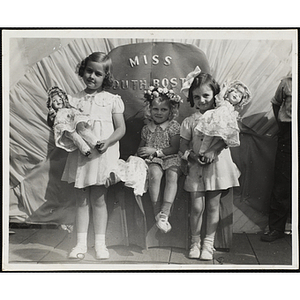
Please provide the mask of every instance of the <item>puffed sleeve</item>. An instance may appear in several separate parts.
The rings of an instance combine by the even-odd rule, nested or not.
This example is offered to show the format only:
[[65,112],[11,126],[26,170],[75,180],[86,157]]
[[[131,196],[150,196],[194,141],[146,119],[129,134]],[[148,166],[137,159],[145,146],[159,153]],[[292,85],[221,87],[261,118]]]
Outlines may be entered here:
[[179,135],[180,133],[180,124],[176,121],[174,120],[170,122],[169,131],[169,136],[172,137],[176,135]]
[[79,99],[75,97],[73,97],[69,95],[68,94],[68,99],[69,103],[73,108],[77,108],[78,107]]
[[113,98],[112,114],[113,113],[124,113],[124,108],[125,110],[124,104],[120,96],[118,95],[114,95]]
[[192,127],[191,120],[188,116],[182,123],[180,129],[180,136],[185,139],[190,141],[192,138]]

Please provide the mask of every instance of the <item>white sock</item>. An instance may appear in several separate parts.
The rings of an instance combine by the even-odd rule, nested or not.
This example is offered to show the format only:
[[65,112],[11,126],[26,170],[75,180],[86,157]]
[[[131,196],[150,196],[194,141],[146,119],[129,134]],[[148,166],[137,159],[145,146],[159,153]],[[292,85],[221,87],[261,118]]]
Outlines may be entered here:
[[78,247],[80,244],[80,246],[87,247],[87,233],[77,233],[77,243]]
[[203,241],[203,244],[209,245],[213,246],[214,242],[214,237],[207,236],[209,237],[205,237]]
[[95,246],[98,246],[105,245],[105,234],[95,234]]

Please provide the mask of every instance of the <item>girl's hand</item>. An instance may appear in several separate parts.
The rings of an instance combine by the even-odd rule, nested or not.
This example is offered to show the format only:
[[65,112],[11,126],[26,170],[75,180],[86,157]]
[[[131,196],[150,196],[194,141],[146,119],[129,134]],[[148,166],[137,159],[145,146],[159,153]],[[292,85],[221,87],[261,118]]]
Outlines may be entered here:
[[54,109],[50,109],[48,113],[49,118],[53,123],[54,121],[54,120],[56,116],[57,113],[56,112]]
[[145,158],[143,157],[148,157],[153,154],[155,153],[156,149],[151,147],[142,147],[138,148],[137,152],[138,156],[142,157]]
[[218,153],[217,152],[212,150],[208,150],[207,152],[203,153],[199,159],[200,160],[199,163],[202,164],[208,164],[213,162],[218,155]]
[[110,146],[108,140],[104,140],[100,142],[100,145],[101,146],[97,147],[98,152],[101,154],[105,153],[106,151],[109,147]]

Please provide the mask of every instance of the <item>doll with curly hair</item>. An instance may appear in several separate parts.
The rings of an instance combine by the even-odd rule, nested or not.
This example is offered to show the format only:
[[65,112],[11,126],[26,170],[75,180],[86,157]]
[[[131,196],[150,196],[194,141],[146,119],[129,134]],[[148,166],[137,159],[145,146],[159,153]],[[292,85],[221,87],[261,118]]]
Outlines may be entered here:
[[55,86],[48,90],[48,98],[47,105],[50,115],[55,115],[53,126],[55,142],[56,146],[65,150],[68,152],[73,152],[78,148],[82,154],[83,154],[91,159],[92,148],[99,148],[100,144],[97,138],[90,129],[92,124],[89,116],[72,107],[69,102],[69,96],[61,89]]
[[220,139],[224,140],[228,147],[235,147],[240,145],[239,136],[239,129],[238,125],[239,113],[244,106],[250,102],[251,96],[249,89],[246,85],[239,81],[234,81],[229,84],[224,83],[219,94],[215,96],[215,108],[204,113],[195,129],[196,132],[200,132],[205,134],[199,153],[201,158],[206,151]]

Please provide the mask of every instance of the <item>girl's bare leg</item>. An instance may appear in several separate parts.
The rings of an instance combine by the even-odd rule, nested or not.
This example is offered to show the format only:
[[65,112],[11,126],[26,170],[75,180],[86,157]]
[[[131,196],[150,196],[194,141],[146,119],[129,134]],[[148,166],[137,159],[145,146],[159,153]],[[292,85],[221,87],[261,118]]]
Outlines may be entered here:
[[192,192],[190,193],[191,201],[191,212],[190,217],[191,235],[191,246],[189,252],[189,258],[199,258],[200,255],[201,239],[200,235],[202,224],[203,215],[205,207],[205,193],[203,192]]
[[91,200],[93,215],[93,220],[95,235],[95,243],[96,259],[105,259],[109,258],[109,253],[106,247],[105,241],[105,237],[107,225],[108,215],[106,201],[107,193],[107,189],[102,185],[98,186],[92,186],[91,189],[91,197],[90,195]]
[[105,236],[106,231],[108,216],[107,208],[106,203],[107,190],[104,185],[99,185],[101,186],[94,186],[90,187],[91,191],[91,195],[90,196],[93,214],[93,221],[95,234],[104,234]]
[[164,192],[163,203],[161,209],[161,211],[167,215],[168,217],[170,214],[170,210],[173,204],[177,192],[178,172],[178,168],[174,167],[171,167],[165,171],[165,188]]
[[213,249],[215,235],[219,221],[219,217],[220,213],[219,211],[220,207],[220,201],[222,192],[220,191],[209,191],[211,192],[207,192],[206,196],[207,204],[206,202],[207,218],[207,222],[206,235],[203,241],[203,245],[201,254],[200,259],[205,260],[211,260],[213,259],[213,255],[214,247]]
[[87,252],[87,237],[89,222],[89,188],[85,188],[87,189],[75,189],[76,191],[76,228],[77,244],[72,250],[69,255],[69,258],[80,258],[80,254],[81,255]]
[[219,213],[220,207],[220,201],[222,192],[220,191],[210,191],[212,192],[207,192],[207,196],[206,197],[207,201],[206,205],[207,215],[207,221],[206,238],[208,238],[214,240],[215,235],[219,221],[220,211]]
[[161,180],[163,175],[163,171],[161,167],[157,164],[153,164],[155,163],[149,165],[149,192],[154,211],[154,215],[156,216],[160,211],[160,192]]
[[190,194],[191,198],[191,211],[190,220],[191,232],[192,236],[199,236],[200,238],[200,233],[201,231],[203,214],[205,207],[205,194],[201,192],[193,192]]

